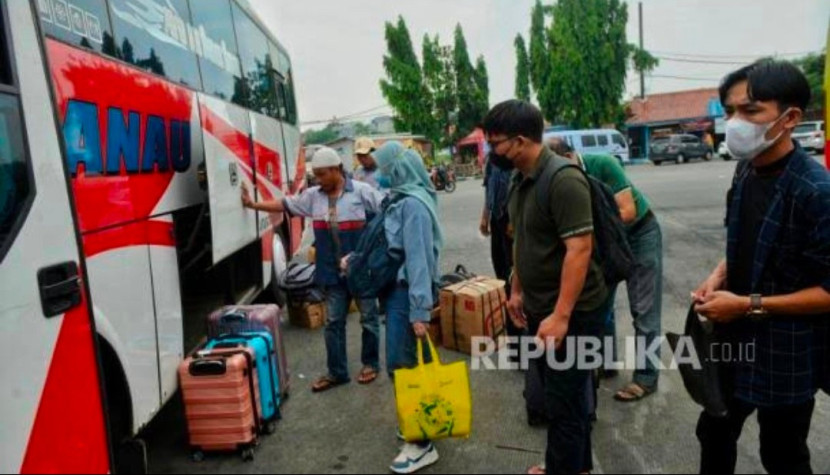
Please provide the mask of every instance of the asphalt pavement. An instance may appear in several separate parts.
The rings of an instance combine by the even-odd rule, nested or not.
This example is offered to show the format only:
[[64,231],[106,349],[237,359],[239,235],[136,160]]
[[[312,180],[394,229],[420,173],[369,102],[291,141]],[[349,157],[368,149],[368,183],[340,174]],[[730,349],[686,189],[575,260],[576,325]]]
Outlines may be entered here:
[[[174,399],[144,434],[150,448],[150,466],[153,473],[388,473],[387,467],[397,453],[398,443],[395,438],[396,419],[392,386],[385,376],[368,387],[354,383],[321,395],[311,394],[310,383],[325,370],[324,332],[287,328],[286,347],[293,376],[291,397],[285,404],[276,434],[263,438],[253,462],[245,463],[235,455],[215,455],[200,463],[190,461],[181,405]],[[646,193],[662,226],[664,237],[664,267],[663,331],[682,331],[691,292],[725,254],[724,205],[735,163],[717,160],[710,162],[632,166],[627,169],[632,181]],[[599,395],[598,420],[594,428],[595,473],[689,473],[698,471],[699,449],[694,430],[700,410],[685,393],[678,371],[663,372],[658,393],[643,401],[626,405],[613,401],[613,392],[629,380],[630,372],[603,383]],[[437,442],[441,461],[423,473],[524,473],[528,466],[543,461],[546,431],[527,427],[522,395],[523,375],[517,372],[473,371],[471,375],[474,403],[473,435],[470,439]],[[479,235],[478,224],[484,195],[480,180],[461,181],[455,194],[441,194],[441,208],[446,242],[442,264],[443,271],[451,271],[459,262],[478,274],[492,274],[488,240]],[[830,472],[830,398],[822,394],[817,404],[810,441],[815,472]],[[739,473],[764,473],[758,454],[758,425],[751,417],[740,443],[738,469]],[[360,330],[357,316],[351,316],[348,328],[350,367],[354,376],[359,370]],[[616,304],[619,336],[634,334],[625,294],[621,288]],[[460,361],[465,356],[441,350],[444,361]]]

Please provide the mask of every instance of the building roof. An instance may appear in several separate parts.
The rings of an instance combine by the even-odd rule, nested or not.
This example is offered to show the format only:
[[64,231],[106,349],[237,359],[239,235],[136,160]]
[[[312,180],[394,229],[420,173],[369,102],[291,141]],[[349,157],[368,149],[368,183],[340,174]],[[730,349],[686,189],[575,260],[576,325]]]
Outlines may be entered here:
[[720,101],[717,87],[649,95],[645,99],[635,98],[629,103],[627,110],[628,116],[627,125],[662,123],[690,119],[696,119],[708,117],[719,117],[723,115],[723,111]]

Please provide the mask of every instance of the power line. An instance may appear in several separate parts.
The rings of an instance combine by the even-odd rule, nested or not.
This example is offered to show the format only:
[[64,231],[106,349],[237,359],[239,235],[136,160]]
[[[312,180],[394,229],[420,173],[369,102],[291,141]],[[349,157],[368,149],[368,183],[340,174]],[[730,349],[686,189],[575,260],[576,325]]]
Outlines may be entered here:
[[391,113],[391,107],[385,104],[361,111],[355,112],[341,116],[336,116],[326,119],[320,119],[305,121],[300,124],[304,126],[330,123],[336,121],[348,121],[356,119],[379,114],[382,109],[388,109]]
[[746,65],[748,61],[732,61],[710,60],[695,59],[677,58],[670,57],[664,56],[656,56],[656,58],[666,61],[683,63],[706,64],[735,65]]
[[653,54],[680,57],[711,59],[737,59],[735,60],[746,59],[751,60],[766,56],[780,57],[793,56],[805,56],[811,54],[817,54],[822,52],[820,51],[793,52],[789,53],[775,53],[754,55],[754,54],[739,55],[721,54],[701,54],[661,51],[649,51]]
[[683,76],[669,75],[661,75],[653,74],[648,77],[652,78],[671,79],[684,80],[695,81],[716,82],[720,82],[721,79],[710,78],[696,77]]

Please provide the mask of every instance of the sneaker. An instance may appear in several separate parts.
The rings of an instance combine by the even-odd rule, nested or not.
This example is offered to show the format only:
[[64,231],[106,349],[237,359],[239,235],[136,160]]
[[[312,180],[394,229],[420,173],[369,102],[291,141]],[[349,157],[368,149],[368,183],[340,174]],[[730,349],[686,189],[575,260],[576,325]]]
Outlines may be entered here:
[[407,443],[404,446],[399,456],[393,462],[389,469],[394,473],[401,474],[411,474],[436,463],[439,459],[439,455],[432,442],[425,446],[421,446]]
[[404,437],[400,428],[398,427],[396,430],[396,437],[399,442],[406,442],[405,438]]

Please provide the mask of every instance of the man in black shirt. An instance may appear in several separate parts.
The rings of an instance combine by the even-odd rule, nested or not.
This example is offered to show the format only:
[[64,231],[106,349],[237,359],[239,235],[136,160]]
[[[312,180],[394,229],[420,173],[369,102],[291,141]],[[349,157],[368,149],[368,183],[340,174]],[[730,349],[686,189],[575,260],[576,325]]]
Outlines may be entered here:
[[[827,345],[830,325],[830,174],[799,147],[790,137],[810,99],[810,87],[802,72],[789,62],[764,60],[727,75],[719,91],[727,114],[727,143],[731,153],[744,161],[739,163],[728,201],[728,236],[727,257],[694,293],[697,312],[715,323],[716,335],[740,358],[723,367],[725,392],[729,414],[724,418],[702,413],[696,431],[701,444],[701,473],[734,473],[737,457],[737,443],[747,418],[757,411],[760,428],[761,460],[769,473],[812,473],[808,439],[817,390],[829,388]],[[754,356],[739,350],[748,344],[755,344]]]

